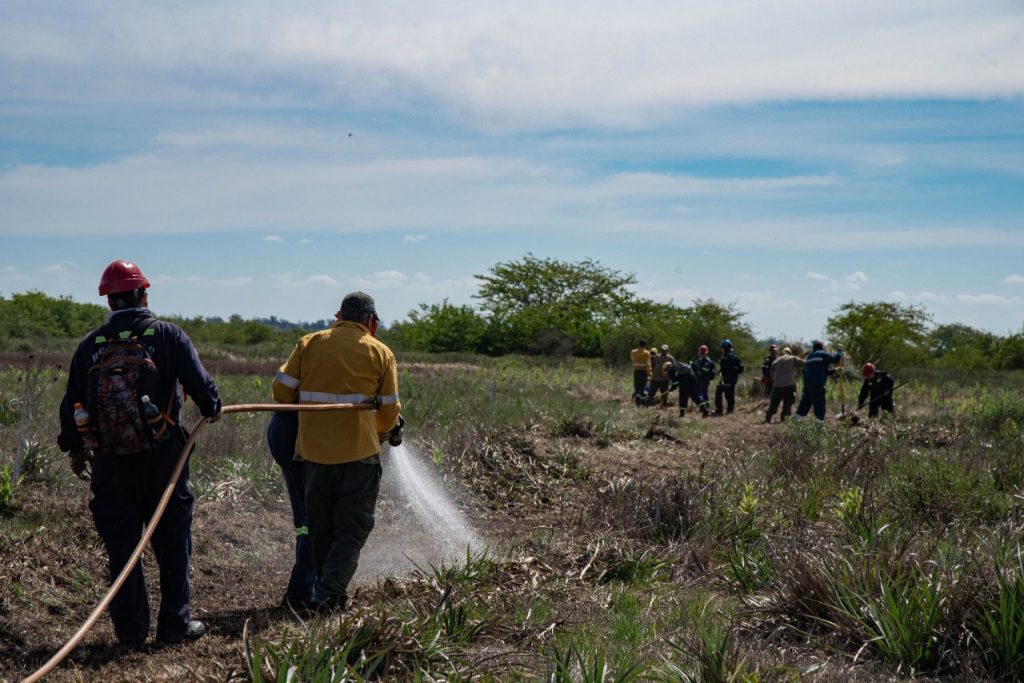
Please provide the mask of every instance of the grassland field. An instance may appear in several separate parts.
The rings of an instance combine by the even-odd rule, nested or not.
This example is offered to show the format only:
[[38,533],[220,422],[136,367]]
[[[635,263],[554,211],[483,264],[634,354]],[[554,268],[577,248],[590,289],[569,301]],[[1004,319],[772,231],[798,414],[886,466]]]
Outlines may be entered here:
[[[330,617],[299,617],[279,605],[291,562],[292,530],[281,478],[265,447],[266,414],[234,414],[207,428],[192,459],[192,483],[197,496],[192,611],[210,625],[210,634],[195,643],[131,653],[118,649],[104,619],[52,676],[52,680],[385,680],[728,681],[1022,680],[1024,674],[1024,373],[901,372],[895,419],[839,421],[838,385],[830,387],[829,420],[762,425],[757,386],[750,382],[732,415],[706,420],[631,404],[629,370],[589,361],[399,355],[402,404],[410,444],[449,485],[462,510],[491,546],[454,561],[361,577],[350,612]],[[0,679],[17,680],[43,663],[79,625],[106,589],[105,556],[89,518],[87,486],[72,476],[55,445],[57,407],[67,378],[51,356],[10,361],[0,375],[0,482]],[[210,360],[226,404],[268,402],[275,360],[241,359],[224,353]],[[375,538],[402,543],[403,509],[383,497]],[[858,383],[848,383],[845,408],[853,410]],[[144,559],[151,589],[156,566]],[[11,473],[20,452],[20,478]],[[198,418],[190,405],[186,425]]]

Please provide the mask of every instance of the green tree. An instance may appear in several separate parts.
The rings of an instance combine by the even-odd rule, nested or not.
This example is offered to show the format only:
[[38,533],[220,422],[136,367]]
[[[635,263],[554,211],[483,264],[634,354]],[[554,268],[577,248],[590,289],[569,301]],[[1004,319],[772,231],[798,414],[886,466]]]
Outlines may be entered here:
[[563,351],[570,344],[577,355],[594,356],[601,354],[601,335],[626,314],[636,297],[626,287],[636,284],[635,275],[606,268],[589,259],[574,263],[540,258],[528,254],[520,260],[501,262],[491,267],[488,274],[475,276],[483,283],[476,294],[493,327],[489,340],[502,343],[508,350],[532,353],[549,352],[553,346]]
[[993,351],[996,358],[996,367],[999,369],[1009,370],[1014,369],[1024,369],[1024,332],[998,339],[994,346]]
[[956,323],[939,325],[929,333],[929,352],[935,363],[942,367],[965,369],[995,369],[998,359],[993,352],[999,338],[994,334],[973,328],[963,324]]
[[849,303],[840,306],[838,313],[827,320],[826,334],[834,345],[843,347],[851,358],[859,362],[871,361],[883,363],[892,368],[905,368],[922,364],[928,358],[928,328],[931,318],[922,307],[889,302]]
[[749,326],[742,319],[744,314],[736,309],[734,304],[721,304],[711,299],[696,299],[688,308],[643,299],[639,299],[631,304],[629,312],[602,339],[603,356],[610,363],[628,363],[630,349],[642,338],[655,345],[668,344],[673,355],[679,360],[688,361],[696,357],[698,347],[702,344],[708,345],[712,356],[716,356],[719,343],[727,337],[732,341],[738,354],[751,357],[756,354],[753,336]]
[[482,350],[481,343],[487,329],[487,322],[469,305],[454,306],[445,298],[440,304],[419,304],[419,310],[411,311],[408,315],[409,321],[397,324],[391,332],[395,340],[405,349],[433,352],[478,352]]

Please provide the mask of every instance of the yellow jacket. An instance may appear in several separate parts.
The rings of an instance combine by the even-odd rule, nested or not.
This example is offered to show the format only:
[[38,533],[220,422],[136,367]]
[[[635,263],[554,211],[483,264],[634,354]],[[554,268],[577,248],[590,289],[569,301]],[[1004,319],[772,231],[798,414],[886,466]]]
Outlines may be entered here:
[[638,347],[631,351],[631,359],[634,370],[646,370],[649,377],[651,376],[651,352],[645,348]]
[[346,411],[300,412],[296,452],[307,460],[323,464],[336,464],[360,460],[380,452],[378,433],[386,433],[395,426],[400,411],[396,360],[390,349],[371,335],[367,327],[353,321],[341,321],[325,330],[309,334],[301,338],[273,381],[273,398],[283,403],[378,403],[378,411]]

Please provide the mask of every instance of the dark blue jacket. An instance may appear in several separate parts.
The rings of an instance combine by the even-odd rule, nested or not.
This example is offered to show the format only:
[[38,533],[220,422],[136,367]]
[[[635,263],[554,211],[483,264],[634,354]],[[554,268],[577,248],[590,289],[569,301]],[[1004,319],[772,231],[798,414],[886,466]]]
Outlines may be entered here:
[[733,385],[737,383],[740,374],[744,371],[744,367],[738,356],[732,350],[728,350],[723,356],[720,363],[720,371],[723,383],[729,385]]
[[[215,382],[202,366],[195,348],[185,332],[175,325],[164,321],[157,321],[150,326],[153,334],[142,337],[159,372],[161,391],[164,395],[151,400],[163,411],[167,410],[169,398],[171,403],[169,414],[180,430],[182,397],[181,388],[196,403],[202,415],[212,417],[221,409],[221,402]],[[98,359],[105,345],[96,343],[96,335],[115,333],[132,329],[142,319],[153,316],[148,309],[135,308],[111,313],[103,326],[89,333],[80,343],[71,361],[66,392],[60,407],[60,432],[58,436],[58,447],[63,451],[81,450],[83,446],[73,415],[75,402],[87,404],[88,370]]]
[[699,357],[692,362],[691,366],[698,378],[705,383],[710,382],[714,377],[717,371],[717,366],[711,358],[706,356]]
[[820,349],[811,352],[805,359],[803,378],[805,389],[822,389],[826,384],[831,364],[840,362],[843,356],[840,351],[832,354]]

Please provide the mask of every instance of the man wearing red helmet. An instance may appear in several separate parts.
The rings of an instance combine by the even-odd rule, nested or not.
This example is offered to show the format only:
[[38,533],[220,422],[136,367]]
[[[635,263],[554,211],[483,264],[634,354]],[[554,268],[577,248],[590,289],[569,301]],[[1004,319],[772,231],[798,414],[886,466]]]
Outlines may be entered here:
[[[709,399],[709,388],[711,382],[717,374],[717,365],[708,355],[709,351],[707,345],[700,345],[698,349],[698,358],[691,363],[691,367],[697,379],[698,385],[698,393],[701,400],[701,405],[707,406]],[[708,415],[701,413],[705,417]]]
[[[110,581],[119,575],[134,550],[165,489],[188,436],[181,426],[182,389],[195,401],[202,415],[217,419],[222,408],[218,390],[185,332],[171,323],[155,320],[147,306],[149,282],[136,264],[118,259],[107,266],[99,283],[99,295],[106,296],[110,310],[103,325],[88,334],[79,345],[71,361],[67,387],[60,409],[59,448],[70,453],[70,466],[83,479],[88,462],[92,462],[90,507],[95,525],[108,553]],[[190,618],[189,565],[194,498],[188,483],[187,462],[150,543],[160,570],[160,601],[155,638],[164,644],[201,637],[206,626]],[[137,564],[109,606],[116,637],[125,647],[138,648],[146,642],[150,627],[150,614],[142,567]],[[111,364],[114,353],[129,348],[148,369],[145,396],[138,396],[139,387],[127,382],[111,394],[99,379]],[[132,426],[146,408],[159,412],[156,418],[145,412],[150,427],[155,419],[162,425],[158,432]],[[114,395],[119,401],[116,412],[110,406]]]
[[895,380],[889,373],[877,370],[874,364],[868,362],[863,365],[862,369],[863,383],[859,394],[858,409],[862,408],[869,399],[869,417],[878,417],[880,409],[894,415],[894,404],[892,393],[895,386]]

